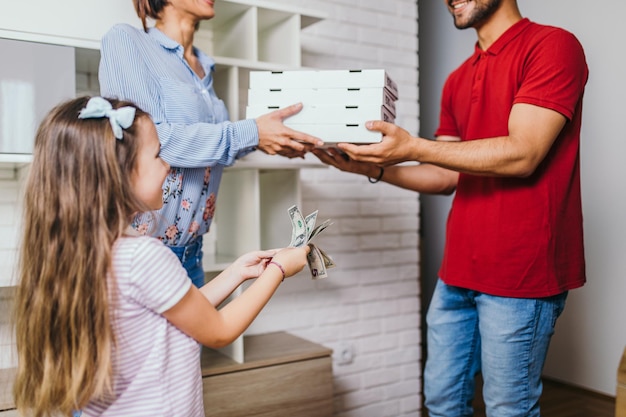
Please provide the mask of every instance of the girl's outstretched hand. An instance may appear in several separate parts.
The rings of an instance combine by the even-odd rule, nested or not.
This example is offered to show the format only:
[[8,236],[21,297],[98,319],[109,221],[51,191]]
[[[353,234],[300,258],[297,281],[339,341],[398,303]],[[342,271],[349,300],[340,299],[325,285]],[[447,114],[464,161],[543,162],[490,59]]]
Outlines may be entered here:
[[281,265],[284,269],[285,277],[290,277],[301,271],[307,263],[307,255],[311,249],[306,245],[303,247],[297,248],[291,247],[282,249],[277,252],[271,260]]

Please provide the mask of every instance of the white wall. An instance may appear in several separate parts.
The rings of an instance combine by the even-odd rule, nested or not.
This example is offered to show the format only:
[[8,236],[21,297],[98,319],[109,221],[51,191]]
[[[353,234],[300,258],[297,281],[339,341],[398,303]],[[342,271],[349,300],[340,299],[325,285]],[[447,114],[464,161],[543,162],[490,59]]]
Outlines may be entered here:
[[[524,0],[519,2],[523,14],[536,22],[561,26],[575,33],[585,49],[590,71],[590,78],[585,94],[581,152],[584,222],[588,283],[582,288],[571,292],[565,312],[558,322],[545,369],[546,376],[614,396],[617,366],[626,342],[626,312],[624,305],[626,286],[624,275],[626,268],[626,191],[623,158],[626,153],[626,144],[623,123],[626,112],[624,101],[626,94],[626,55],[622,42],[626,37],[623,17],[626,12],[626,3],[615,0],[593,4],[560,0]],[[421,84],[431,83],[424,75],[438,72],[436,64],[446,68],[472,52],[471,45],[461,54],[453,48],[458,37],[448,15],[437,13],[436,22],[431,25],[439,30],[432,33],[420,33],[421,42],[432,42],[438,51],[440,59],[428,61],[420,54]],[[428,97],[421,97],[422,116],[425,106],[439,104],[434,92]],[[444,9],[443,1],[420,3],[421,22],[425,17],[421,9],[425,4]],[[463,31],[461,35],[475,40],[475,31]],[[445,202],[431,210],[447,210]],[[446,31],[436,25],[451,29]]]
[[519,3],[523,13],[534,20],[561,26],[575,33],[585,48],[590,74],[584,100],[581,154],[584,222],[588,284],[580,290],[573,291],[564,314],[559,322],[546,367],[547,375],[614,396],[617,367],[626,343],[626,311],[624,307],[626,294],[626,189],[623,157],[626,153],[626,135],[623,122],[626,111],[626,50],[622,44],[626,36],[623,17],[626,13],[626,2],[611,0],[600,3],[591,11],[586,3],[561,0],[524,0]]

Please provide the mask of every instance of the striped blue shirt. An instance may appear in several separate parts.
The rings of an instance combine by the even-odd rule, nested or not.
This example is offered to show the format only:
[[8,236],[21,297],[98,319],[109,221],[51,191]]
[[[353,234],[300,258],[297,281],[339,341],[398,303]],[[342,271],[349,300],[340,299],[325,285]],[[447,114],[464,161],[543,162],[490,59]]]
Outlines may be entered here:
[[236,159],[254,150],[258,143],[258,131],[254,119],[230,122],[227,110],[222,100],[217,97],[213,87],[213,77],[214,61],[200,50],[193,48],[206,76],[201,80],[183,58],[183,47],[154,27],[147,32],[129,25],[119,24],[111,28],[102,39],[99,73],[100,93],[106,97],[113,97],[132,101],[150,114],[156,126],[161,144],[161,157],[171,165],[172,169],[163,186],[164,207],[153,217],[140,215],[133,224],[140,233],[149,233],[171,246],[187,246],[208,231],[214,214],[217,195],[223,168],[233,164]]

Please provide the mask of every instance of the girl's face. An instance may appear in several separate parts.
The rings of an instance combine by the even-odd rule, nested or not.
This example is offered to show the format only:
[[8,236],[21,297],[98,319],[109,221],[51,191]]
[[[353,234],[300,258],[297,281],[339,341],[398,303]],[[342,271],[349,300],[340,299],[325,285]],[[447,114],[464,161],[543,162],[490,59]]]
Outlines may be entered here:
[[162,193],[162,186],[170,168],[169,164],[162,160],[159,155],[160,151],[160,144],[154,123],[147,117],[141,117],[137,119],[139,135],[137,135],[140,141],[135,170],[131,179],[134,190],[137,196],[152,210],[157,210],[161,208],[163,204]]

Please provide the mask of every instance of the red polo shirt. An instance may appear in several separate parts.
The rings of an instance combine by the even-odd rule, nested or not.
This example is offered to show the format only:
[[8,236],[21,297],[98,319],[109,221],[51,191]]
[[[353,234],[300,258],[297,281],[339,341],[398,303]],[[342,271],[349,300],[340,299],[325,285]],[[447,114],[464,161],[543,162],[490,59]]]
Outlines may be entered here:
[[567,123],[544,160],[529,178],[500,178],[461,174],[448,220],[446,242],[440,277],[448,284],[499,296],[536,298],[554,295],[583,285],[585,281],[579,154],[582,99],[588,71],[582,46],[572,34],[559,28],[539,25],[524,19],[507,30],[486,52],[476,47],[474,54],[449,76],[443,90],[440,124],[436,134],[460,137],[464,141],[508,135],[508,119],[513,103],[526,103],[555,110],[567,117]]

